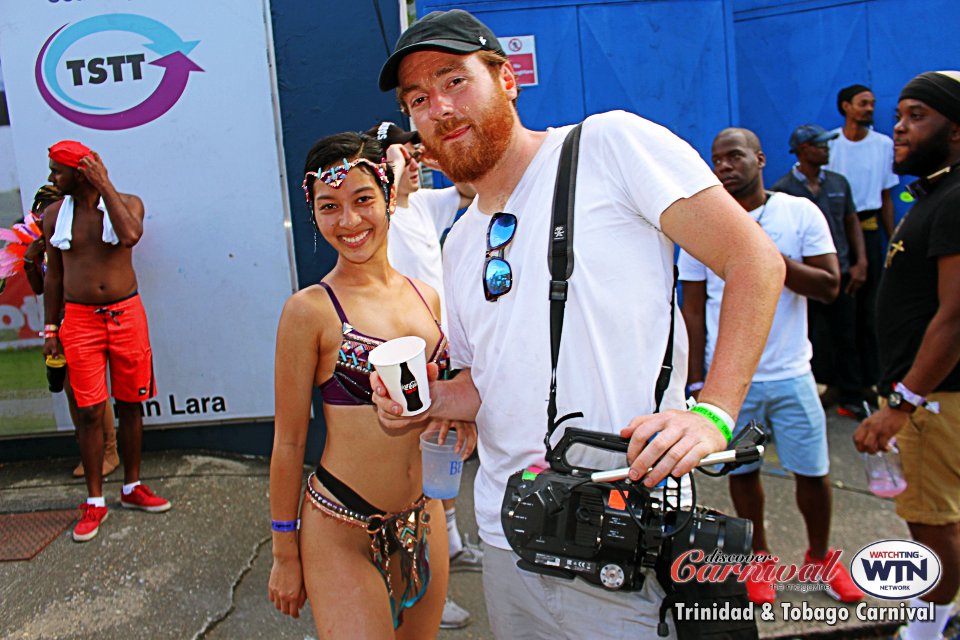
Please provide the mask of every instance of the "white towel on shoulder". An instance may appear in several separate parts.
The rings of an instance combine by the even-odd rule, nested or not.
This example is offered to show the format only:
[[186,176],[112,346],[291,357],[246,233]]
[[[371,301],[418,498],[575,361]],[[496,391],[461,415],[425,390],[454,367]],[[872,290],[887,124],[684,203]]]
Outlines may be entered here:
[[[61,250],[67,250],[71,249],[73,218],[74,220],[74,202],[72,196],[63,196],[63,201],[59,210],[54,232],[50,241],[53,246]],[[102,241],[107,244],[119,245],[119,239],[113,227],[104,202],[101,197],[97,207],[103,214],[103,226]]]

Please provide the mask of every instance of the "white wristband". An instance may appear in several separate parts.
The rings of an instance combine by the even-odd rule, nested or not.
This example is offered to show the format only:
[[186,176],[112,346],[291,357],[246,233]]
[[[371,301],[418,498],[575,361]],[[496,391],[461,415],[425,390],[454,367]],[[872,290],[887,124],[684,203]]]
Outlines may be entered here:
[[[701,407],[710,413],[714,414],[718,418],[727,426],[727,432],[723,434],[729,442],[732,438],[736,423],[728,413],[715,405],[703,402],[698,402],[691,410],[695,411],[697,407]],[[719,430],[723,433],[723,428]]]
[[722,418],[727,425],[732,431],[736,424],[729,414],[721,408],[711,404],[703,402],[698,402],[698,404],[710,410]]
[[939,403],[935,401],[929,403],[925,397],[913,392],[905,386],[902,382],[897,382],[894,387],[894,391],[898,393],[908,402],[918,408],[922,407],[935,414],[939,414]]

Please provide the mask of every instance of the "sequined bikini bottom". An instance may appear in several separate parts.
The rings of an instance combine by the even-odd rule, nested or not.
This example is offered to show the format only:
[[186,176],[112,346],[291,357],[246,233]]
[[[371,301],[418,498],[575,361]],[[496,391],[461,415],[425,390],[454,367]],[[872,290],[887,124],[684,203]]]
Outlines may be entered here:
[[[386,513],[371,506],[350,488],[324,470],[320,472],[327,481],[321,483],[340,501],[340,493],[346,493],[350,496],[341,501],[351,504],[352,508],[330,500],[315,490],[312,483],[315,473],[308,478],[306,492],[311,505],[323,514],[347,525],[365,530],[370,537],[370,559],[381,575],[389,596],[395,630],[401,624],[404,609],[413,606],[425,593],[430,581],[429,556],[426,535],[429,531],[429,515],[425,509],[427,498],[422,496],[407,508],[397,513]],[[403,591],[397,601],[390,576],[390,558],[395,552],[399,554],[403,579],[405,583]],[[359,509],[357,503],[370,507]],[[340,487],[330,487],[339,483]]]

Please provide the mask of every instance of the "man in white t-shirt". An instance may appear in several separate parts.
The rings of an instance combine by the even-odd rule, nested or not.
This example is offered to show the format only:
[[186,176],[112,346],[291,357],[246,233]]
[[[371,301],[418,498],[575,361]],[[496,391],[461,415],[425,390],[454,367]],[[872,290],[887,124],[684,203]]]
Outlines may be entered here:
[[[551,375],[547,249],[560,146],[570,127],[536,132],[523,127],[516,110],[517,78],[494,33],[470,14],[457,10],[427,14],[405,32],[380,73],[381,90],[397,88],[399,101],[447,176],[474,186],[479,195],[451,231],[443,251],[452,365],[464,370],[453,380],[431,383],[431,410],[414,418],[402,418],[375,375],[371,377],[381,422],[387,429],[422,428],[428,419],[472,420],[478,424],[480,467],[474,488],[477,520],[484,543],[484,592],[492,629],[497,638],[598,638],[655,637],[662,591],[652,578],[639,591],[609,591],[585,583],[520,570],[501,526],[500,512],[506,481],[512,473],[544,462],[547,402]],[[583,126],[576,186],[575,265],[569,284],[557,375],[558,416],[580,411],[585,417],[563,423],[629,437],[630,478],[651,488],[668,475],[687,474],[704,455],[725,448],[727,440],[715,422],[701,413],[683,410],[687,343],[680,317],[675,317],[674,371],[659,414],[654,414],[654,389],[669,338],[674,241],[727,278],[730,304],[720,321],[720,340],[713,369],[702,393],[703,407],[725,427],[736,415],[761,352],[784,277],[784,267],[775,247],[724,190],[693,149],[666,129],[632,114],[619,111],[588,117]],[[515,232],[501,249],[490,251],[486,235],[501,211],[516,216]],[[495,254],[510,264],[511,276],[495,283],[484,280],[487,259]],[[597,464],[590,451],[569,461],[597,469],[624,465],[623,456]],[[508,290],[489,290],[509,281]]]
[[[764,190],[762,172],[766,159],[754,132],[735,128],[722,130],[712,145],[713,170],[724,186],[777,245],[786,268],[785,286],[780,297],[767,343],[740,413],[735,434],[746,427],[748,421],[758,420],[773,437],[782,466],[795,474],[797,501],[807,529],[809,547],[803,562],[807,564],[824,564],[830,559],[829,538],[831,503],[825,414],[818,398],[810,363],[812,352],[807,330],[807,297],[829,304],[839,293],[840,275],[838,259],[828,224],[819,209],[807,199]],[[682,250],[678,264],[683,290],[683,314],[690,338],[689,388],[694,397],[699,393],[704,373],[710,371],[717,345],[718,320],[724,292],[724,281],[700,262]],[[764,526],[764,495],[757,462],[734,470],[730,476],[730,492],[738,515],[752,520],[754,554],[771,556],[760,565],[774,565]],[[826,582],[830,594],[846,603],[864,598],[841,564]],[[756,605],[775,601],[774,581],[757,577],[747,580],[748,595]]]
[[[842,174],[850,184],[856,209],[860,218],[868,264],[867,280],[856,294],[857,310],[857,338],[861,375],[860,386],[865,390],[878,383],[880,374],[875,310],[877,290],[884,262],[883,239],[880,230],[881,224],[888,239],[893,233],[894,208],[890,189],[898,184],[899,179],[893,172],[893,142],[891,138],[873,130],[875,98],[871,90],[863,85],[856,84],[841,89],[837,98],[837,108],[845,120],[843,127],[834,130],[841,135],[829,142],[829,161],[823,168]],[[847,417],[862,419],[866,416],[861,405],[853,403],[842,403],[837,412]]]
[[[476,194],[469,185],[458,185],[442,189],[421,189],[419,160],[430,161],[423,157],[418,132],[407,132],[392,122],[382,122],[364,133],[378,140],[393,168],[396,179],[396,206],[390,220],[388,235],[388,260],[395,269],[406,276],[425,282],[439,294],[441,306],[441,324],[447,322],[443,292],[442,263],[440,237],[453,224],[458,210],[467,206]],[[451,571],[481,571],[483,554],[479,546],[462,538],[457,524],[455,499],[444,499],[443,504],[446,521]],[[448,596],[445,601],[440,624],[441,629],[460,629],[471,623],[471,614]]]

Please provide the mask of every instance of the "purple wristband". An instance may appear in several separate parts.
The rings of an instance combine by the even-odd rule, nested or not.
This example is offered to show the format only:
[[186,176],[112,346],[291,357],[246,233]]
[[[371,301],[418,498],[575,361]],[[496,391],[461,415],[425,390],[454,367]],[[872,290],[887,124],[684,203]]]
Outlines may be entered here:
[[299,530],[300,519],[289,521],[282,521],[272,520],[272,525],[271,527],[273,531],[282,532],[293,532]]

